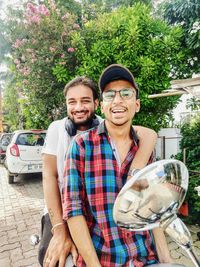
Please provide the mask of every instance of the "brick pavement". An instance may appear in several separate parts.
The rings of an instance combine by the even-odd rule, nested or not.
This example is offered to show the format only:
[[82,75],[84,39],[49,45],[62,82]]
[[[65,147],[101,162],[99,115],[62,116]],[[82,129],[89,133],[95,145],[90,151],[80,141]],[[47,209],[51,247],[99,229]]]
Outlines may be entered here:
[[40,221],[44,203],[42,189],[41,177],[35,176],[22,177],[16,179],[16,183],[9,185],[7,179],[6,170],[0,166],[0,267],[24,267],[22,266],[38,267],[37,258],[38,248],[31,245],[29,240],[31,235],[40,232]]
[[[42,184],[41,177],[35,176],[34,177],[30,176],[17,178],[16,183],[8,185],[6,171],[3,167],[0,167],[0,267],[39,267],[37,260],[38,246],[33,247],[30,243],[30,236],[36,233],[40,233],[40,220],[43,209],[44,202],[43,199]],[[193,267],[194,265],[188,257],[185,251],[184,251],[168,237],[169,248],[172,256],[176,262],[184,264],[188,267]],[[197,255],[200,257],[200,241],[198,241],[196,233],[200,231],[200,227],[195,226],[190,227]]]

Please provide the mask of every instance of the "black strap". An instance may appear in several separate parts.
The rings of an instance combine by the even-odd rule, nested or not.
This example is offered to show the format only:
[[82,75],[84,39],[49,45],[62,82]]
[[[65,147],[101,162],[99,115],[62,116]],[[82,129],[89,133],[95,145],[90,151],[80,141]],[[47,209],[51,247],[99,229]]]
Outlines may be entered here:
[[[77,133],[77,127],[68,117],[65,122],[65,128],[67,132],[71,137],[76,135]],[[95,115],[94,117],[91,121],[88,126],[88,130],[89,129],[93,128],[99,125],[99,120]]]

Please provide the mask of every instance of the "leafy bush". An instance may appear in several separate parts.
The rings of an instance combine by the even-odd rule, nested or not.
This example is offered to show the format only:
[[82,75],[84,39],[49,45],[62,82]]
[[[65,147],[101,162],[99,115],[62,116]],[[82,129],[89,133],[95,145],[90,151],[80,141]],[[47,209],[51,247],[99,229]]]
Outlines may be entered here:
[[[200,211],[200,198],[194,188],[195,187],[200,185],[200,117],[198,114],[191,122],[187,123],[186,123],[182,126],[181,131],[183,137],[180,143],[180,146],[182,150],[183,151],[184,147],[186,150],[186,164],[188,168],[190,171],[189,186],[186,198],[186,202],[187,200],[189,204],[189,216],[188,221],[191,222],[195,222],[199,223]],[[182,152],[175,157],[178,159],[183,161],[183,152]],[[195,174],[194,172],[199,172],[199,174]]]
[[200,185],[200,174],[194,174],[190,173],[189,184],[188,191],[186,197],[186,201],[188,201],[189,209],[189,218],[187,218],[187,221],[191,223],[199,223],[200,213],[200,198],[197,193],[197,192],[194,188]]
[[[24,123],[23,127],[30,128],[30,127],[41,128],[46,128],[52,120],[63,116],[66,109],[63,94],[63,88],[66,81],[71,79],[75,74],[74,70],[75,62],[73,59],[74,49],[71,47],[70,36],[73,31],[78,31],[80,27],[76,23],[74,16],[68,13],[66,10],[58,9],[53,1],[49,1],[47,7],[43,4],[37,5],[30,3],[26,4],[22,10],[16,10],[10,9],[9,18],[7,18],[6,37],[10,43],[11,47],[12,63],[10,66],[11,70],[15,77],[16,89],[20,98],[20,108]],[[68,66],[64,71],[65,78],[60,82],[61,79],[56,79],[55,74],[56,70],[54,70],[55,64],[62,78],[62,73],[63,65]],[[13,107],[10,101],[6,108]]]

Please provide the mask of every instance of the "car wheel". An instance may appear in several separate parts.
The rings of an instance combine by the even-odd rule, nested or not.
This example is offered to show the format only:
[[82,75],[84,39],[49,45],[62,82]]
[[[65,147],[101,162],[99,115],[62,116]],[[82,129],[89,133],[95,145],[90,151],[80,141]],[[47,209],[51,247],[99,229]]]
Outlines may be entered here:
[[14,175],[11,175],[9,172],[8,174],[8,182],[9,184],[13,184],[14,182]]

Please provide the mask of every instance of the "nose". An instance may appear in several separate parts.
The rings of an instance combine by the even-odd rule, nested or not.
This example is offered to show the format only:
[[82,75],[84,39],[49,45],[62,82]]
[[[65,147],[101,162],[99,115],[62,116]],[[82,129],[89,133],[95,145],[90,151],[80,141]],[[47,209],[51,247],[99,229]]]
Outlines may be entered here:
[[78,111],[82,110],[83,107],[82,103],[78,101],[75,106],[75,110]]
[[113,100],[113,103],[116,103],[123,102],[123,100],[120,94],[120,91],[116,91],[115,96]]

